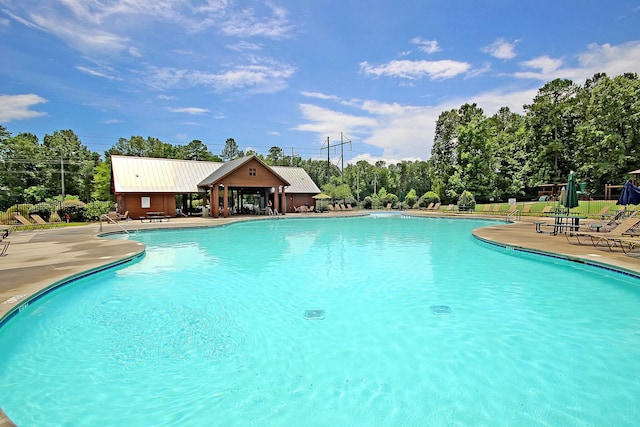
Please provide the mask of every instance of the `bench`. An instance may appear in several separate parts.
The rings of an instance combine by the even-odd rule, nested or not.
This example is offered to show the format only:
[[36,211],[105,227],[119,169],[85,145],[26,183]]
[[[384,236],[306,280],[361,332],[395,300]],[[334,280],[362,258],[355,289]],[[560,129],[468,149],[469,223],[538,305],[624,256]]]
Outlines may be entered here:
[[169,221],[170,216],[151,215],[147,215],[149,216],[143,216],[139,217],[139,218],[142,223],[147,222],[151,223],[152,222],[156,222]]
[[549,227],[553,227],[553,231],[550,233],[556,235],[559,233],[566,233],[568,229],[568,231],[579,231],[580,226],[579,225],[569,224],[541,224],[544,226]]

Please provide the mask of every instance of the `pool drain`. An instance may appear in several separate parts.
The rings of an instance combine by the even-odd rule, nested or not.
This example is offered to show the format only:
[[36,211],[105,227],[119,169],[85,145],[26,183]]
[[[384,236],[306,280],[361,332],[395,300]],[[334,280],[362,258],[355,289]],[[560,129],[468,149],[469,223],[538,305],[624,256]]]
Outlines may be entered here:
[[308,320],[323,320],[325,312],[321,309],[316,309],[312,310],[305,310],[304,314],[304,318]]
[[449,314],[453,312],[449,306],[441,305],[435,305],[430,307],[433,313],[436,314]]

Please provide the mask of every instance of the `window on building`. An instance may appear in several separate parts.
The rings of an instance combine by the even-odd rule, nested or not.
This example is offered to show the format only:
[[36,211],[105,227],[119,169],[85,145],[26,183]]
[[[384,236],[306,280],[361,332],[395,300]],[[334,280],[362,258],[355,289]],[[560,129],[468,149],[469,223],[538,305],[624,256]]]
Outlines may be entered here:
[[256,168],[249,168],[249,176],[256,176]]
[[141,197],[141,208],[150,208],[150,197],[146,196],[142,196],[144,197]]

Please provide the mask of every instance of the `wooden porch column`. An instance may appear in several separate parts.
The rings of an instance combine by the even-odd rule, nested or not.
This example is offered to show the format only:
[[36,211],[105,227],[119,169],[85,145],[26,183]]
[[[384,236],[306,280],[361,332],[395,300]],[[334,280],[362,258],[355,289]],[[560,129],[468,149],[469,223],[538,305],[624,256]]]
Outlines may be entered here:
[[281,214],[284,215],[286,214],[287,207],[286,200],[285,187],[283,184],[282,189],[282,196],[283,206]]
[[224,186],[223,195],[223,217],[226,218],[229,216],[228,203],[228,186],[226,185]]
[[[213,187],[209,187],[209,200],[212,200],[213,198]],[[206,202],[206,200],[207,196],[206,191],[205,193],[204,202]],[[213,216],[213,213],[210,209],[209,215],[212,216]],[[211,206],[210,202],[209,205]],[[205,203],[205,207],[206,205],[206,203]],[[203,208],[204,210],[204,207]]]
[[280,212],[279,204],[279,186],[275,186],[274,189],[274,207],[273,205],[274,212],[276,211]]
[[210,202],[210,206],[213,218],[218,218],[219,216],[219,206],[218,202],[219,196],[219,187],[217,183],[214,183],[212,192],[212,196]]

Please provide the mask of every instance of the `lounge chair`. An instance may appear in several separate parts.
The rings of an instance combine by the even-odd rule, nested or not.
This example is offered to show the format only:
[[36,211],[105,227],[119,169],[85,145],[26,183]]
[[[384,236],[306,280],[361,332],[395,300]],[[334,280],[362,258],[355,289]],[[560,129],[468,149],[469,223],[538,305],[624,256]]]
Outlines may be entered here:
[[483,210],[481,211],[485,212],[489,212],[491,209],[491,205],[489,204],[487,204],[483,206]]
[[46,221],[41,217],[37,214],[30,214],[30,217],[34,220],[36,224],[41,226],[44,228],[53,227],[54,225],[55,224]]
[[436,204],[432,202],[432,203],[429,204],[426,208],[426,210],[432,210],[434,205]]
[[542,211],[541,210],[541,214],[545,215],[553,213],[553,206],[551,205],[546,205]]
[[310,212],[314,212],[314,207],[315,206],[311,205],[307,207],[306,208],[307,212],[312,213]]
[[130,220],[129,215],[129,211],[127,211],[123,214],[118,214],[119,220]]
[[433,206],[432,210],[437,211],[438,211],[441,205],[441,204],[442,203],[438,202]]
[[640,221],[640,217],[632,216],[623,220],[607,232],[596,232],[592,231],[588,232],[572,232],[564,234],[570,243],[570,237],[575,237],[577,244],[582,244],[579,238],[589,239],[594,247],[598,247],[601,243],[606,243],[610,250],[615,246],[618,240],[628,238],[632,238],[631,235],[636,233],[634,232],[629,233]]
[[522,209],[521,213],[530,213],[531,207],[533,205],[529,204],[525,204]]
[[9,241],[0,239],[0,257],[5,255],[7,251],[10,244],[10,242]]
[[386,205],[386,209],[392,209],[392,203],[389,203]]
[[334,205],[328,204],[328,210],[332,212],[336,211],[335,210],[333,206]]
[[603,219],[607,216],[608,216],[607,212],[608,212],[610,206],[608,205],[604,207],[595,215],[598,216],[602,219]]
[[448,211],[453,211],[454,209],[455,204],[454,206],[454,204],[450,204],[443,210]]
[[346,204],[346,209],[349,210],[353,210],[353,208],[351,204]]
[[495,212],[499,212],[500,210],[500,204],[497,204],[493,206],[493,210],[491,211]]
[[39,226],[38,225],[31,222],[20,214],[16,213],[15,212],[14,217],[21,224],[27,228],[34,229]]

